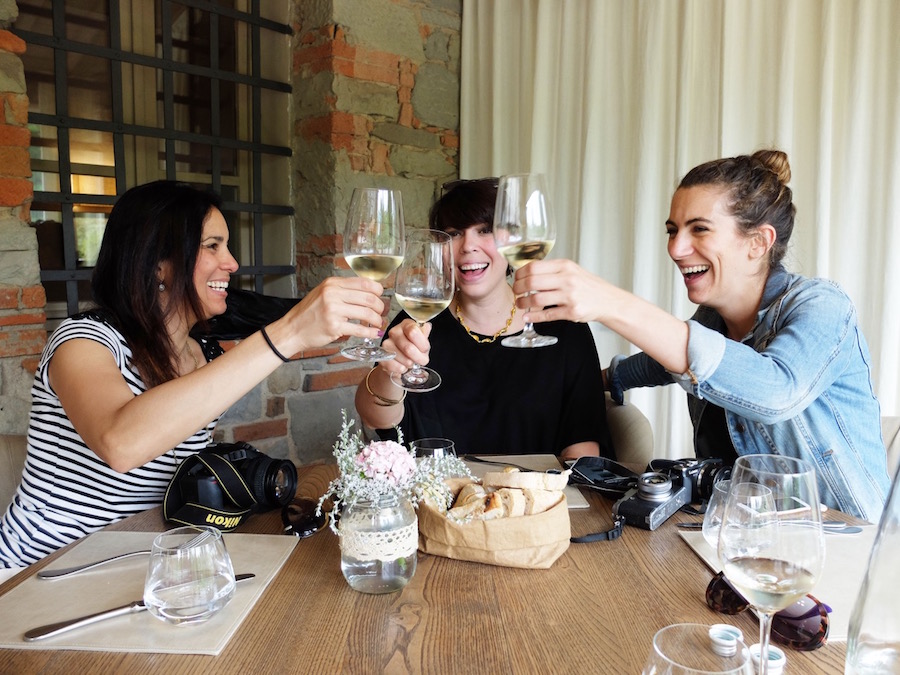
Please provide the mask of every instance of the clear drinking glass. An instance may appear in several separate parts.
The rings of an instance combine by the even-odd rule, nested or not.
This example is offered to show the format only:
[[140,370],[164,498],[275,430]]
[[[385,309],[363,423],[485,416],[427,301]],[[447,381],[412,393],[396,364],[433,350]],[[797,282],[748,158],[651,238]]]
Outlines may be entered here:
[[[354,188],[343,237],[343,254],[350,268],[359,276],[382,282],[402,263],[404,252],[404,220],[400,191],[378,188]],[[377,361],[395,358],[395,354],[380,347],[366,337],[361,344],[346,347],[340,352],[347,358],[364,361]]]
[[702,533],[705,540],[714,551],[717,551],[718,544],[719,530],[724,509],[731,483],[730,480],[721,480],[714,483],[711,495],[706,508],[702,525]]
[[768,648],[773,615],[807,594],[820,576],[824,561],[824,539],[817,487],[815,468],[804,460],[777,455],[744,455],[736,460],[731,476],[731,486],[723,513],[718,542],[718,554],[725,576],[758,613],[760,621],[760,674],[768,675]]
[[206,621],[225,606],[233,596],[235,585],[234,571],[220,531],[215,528],[188,526],[174,529],[158,535],[152,545],[148,572],[145,580],[144,601],[150,613],[162,620],[174,624],[186,624]]
[[[395,284],[395,296],[399,304],[420,327],[446,309],[453,297],[455,274],[451,238],[447,233],[434,230],[419,230],[409,234],[407,238],[405,256],[399,268]],[[410,369],[401,375],[391,374],[391,380],[405,390],[419,393],[431,391],[441,384],[441,376],[433,369],[414,364]]]
[[722,655],[714,649],[710,635],[710,626],[685,623],[668,626],[659,630],[654,637],[652,649],[642,671],[643,675],[696,675],[700,674],[727,675],[754,675],[753,668],[748,649],[741,640],[735,640],[734,653],[730,655]]
[[434,458],[441,458],[449,456],[455,457],[456,455],[454,442],[450,439],[433,437],[413,440],[410,446],[417,458],[433,457]]
[[[505,257],[511,267],[516,270],[535,260],[541,260],[551,251],[556,239],[555,223],[549,208],[543,174],[520,174],[503,176],[499,180],[494,216],[493,232],[498,251]],[[527,348],[550,346],[558,341],[557,337],[538,334],[531,323],[527,323],[521,335],[506,337],[500,344],[510,347]]]

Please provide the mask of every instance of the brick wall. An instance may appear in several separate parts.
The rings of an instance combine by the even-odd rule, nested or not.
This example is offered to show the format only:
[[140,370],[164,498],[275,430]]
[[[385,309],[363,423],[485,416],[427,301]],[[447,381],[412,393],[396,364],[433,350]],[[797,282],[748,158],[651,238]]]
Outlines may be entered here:
[[25,432],[30,401],[30,386],[40,353],[46,341],[44,306],[46,302],[44,291],[40,284],[36,236],[28,221],[32,190],[29,154],[30,134],[27,125],[28,100],[26,95],[24,74],[20,55],[25,51],[25,43],[7,30],[16,13],[15,3],[0,2],[0,128],[0,433]]
[[[352,274],[340,255],[342,244],[340,234],[354,186],[383,186],[401,190],[407,227],[426,227],[428,211],[442,184],[458,174],[459,50],[461,15],[461,0],[335,0],[329,3],[294,0],[292,65],[293,103],[293,178],[298,286],[304,292],[332,274]],[[273,456],[289,457],[301,463],[330,458],[331,446],[340,428],[341,408],[354,412],[353,394],[370,366],[342,358],[338,344],[312,353],[300,354],[242,399],[220,422],[219,432],[224,440],[245,439]]]
[[[342,226],[353,187],[374,185],[401,189],[408,228],[426,226],[428,210],[442,183],[457,176],[461,0],[291,0],[294,33],[292,52],[292,127],[285,130],[294,151],[292,181],[298,286],[302,293],[332,274],[351,274],[340,255]],[[0,30],[0,92],[6,116],[0,130],[0,432],[25,432],[32,377],[45,337],[43,307],[34,230],[27,225],[32,190],[28,160],[27,102],[20,58],[24,44],[5,30]],[[297,355],[240,400],[223,416],[217,432],[219,440],[247,440],[268,454],[302,463],[328,458],[340,426],[341,408],[353,411],[354,392],[369,366],[342,358],[337,345]],[[0,29],[8,28],[15,17],[15,2],[0,0]]]

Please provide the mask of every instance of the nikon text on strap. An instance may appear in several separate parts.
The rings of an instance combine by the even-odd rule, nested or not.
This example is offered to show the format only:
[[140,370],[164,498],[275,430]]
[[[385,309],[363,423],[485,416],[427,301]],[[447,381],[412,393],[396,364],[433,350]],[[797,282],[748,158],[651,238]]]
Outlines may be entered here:
[[[253,511],[257,501],[244,479],[232,464],[228,460],[217,454],[208,452],[200,452],[187,458],[177,469],[167,488],[163,503],[163,514],[165,519],[186,525],[211,526],[223,531],[233,530]],[[225,496],[233,503],[235,508],[214,508],[194,502],[188,502],[184,499],[179,486],[185,476],[199,464],[204,466],[217,481]]]

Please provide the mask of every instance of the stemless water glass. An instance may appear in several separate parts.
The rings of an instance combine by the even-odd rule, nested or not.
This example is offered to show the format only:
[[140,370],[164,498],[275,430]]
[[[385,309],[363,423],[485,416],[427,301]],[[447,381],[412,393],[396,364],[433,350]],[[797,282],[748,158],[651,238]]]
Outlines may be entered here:
[[[451,239],[447,233],[435,230],[421,230],[408,234],[405,256],[398,272],[395,284],[395,296],[399,304],[420,327],[446,309],[452,299],[454,291],[454,269]],[[406,391],[422,393],[436,389],[441,384],[441,376],[434,370],[415,363],[409,370],[400,375],[392,373],[391,380]]]
[[731,476],[731,485],[722,518],[718,543],[718,554],[725,576],[758,613],[760,620],[760,674],[768,675],[768,648],[773,615],[806,595],[818,579],[824,563],[824,540],[815,469],[810,463],[800,459],[776,455],[747,455],[737,458]]
[[188,526],[174,529],[158,535],[152,545],[148,572],[145,580],[144,601],[150,613],[162,620],[174,624],[186,624],[203,622],[225,607],[234,594],[235,577],[231,561],[220,531],[214,528]]
[[[343,237],[343,254],[350,268],[359,276],[377,281],[381,281],[391,274],[402,262],[404,253],[404,221],[401,197],[398,190],[375,188],[354,188]],[[345,347],[341,352],[345,357],[355,360],[374,361],[393,359],[396,355],[378,346],[369,338],[364,338],[363,344]]]
[[722,516],[730,487],[731,483],[730,480],[720,480],[713,484],[712,492],[706,508],[702,525],[702,533],[704,538],[710,547],[717,552],[719,532]]
[[451,439],[432,437],[413,440],[410,446],[417,458],[433,457],[434,458],[441,458],[449,456],[456,457],[455,444]]
[[723,655],[721,650],[714,647],[710,633],[710,626],[698,624],[685,623],[668,626],[659,630],[654,637],[652,648],[643,670],[643,675],[753,675],[753,668],[749,651],[741,640],[734,639],[733,654],[730,649]]
[[[549,208],[543,175],[539,174],[503,175],[499,181],[494,215],[493,232],[498,251],[505,257],[511,267],[516,270],[533,261],[543,259],[551,250],[555,242],[555,223]],[[522,335],[506,337],[500,344],[508,347],[529,348],[553,345],[558,341],[557,337],[538,334],[530,322],[525,325]]]

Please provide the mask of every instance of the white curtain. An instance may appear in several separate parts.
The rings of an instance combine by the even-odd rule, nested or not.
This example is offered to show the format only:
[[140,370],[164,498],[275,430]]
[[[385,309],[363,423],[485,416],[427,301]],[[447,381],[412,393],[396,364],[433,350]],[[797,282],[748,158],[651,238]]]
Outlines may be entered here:
[[[532,170],[546,173],[560,233],[552,256],[571,257],[588,269],[686,319],[692,312],[680,277],[666,253],[664,226],[674,186],[691,167],[713,158],[751,153],[761,147],[777,147],[789,153],[798,217],[786,262],[790,271],[837,280],[855,301],[871,351],[875,387],[885,415],[900,415],[900,2],[891,0],[464,0],[462,33],[461,176],[474,177]],[[692,454],[686,402],[680,387],[634,390],[628,396],[652,420],[658,456],[680,457]],[[602,363],[634,348],[601,326],[593,326]]]

